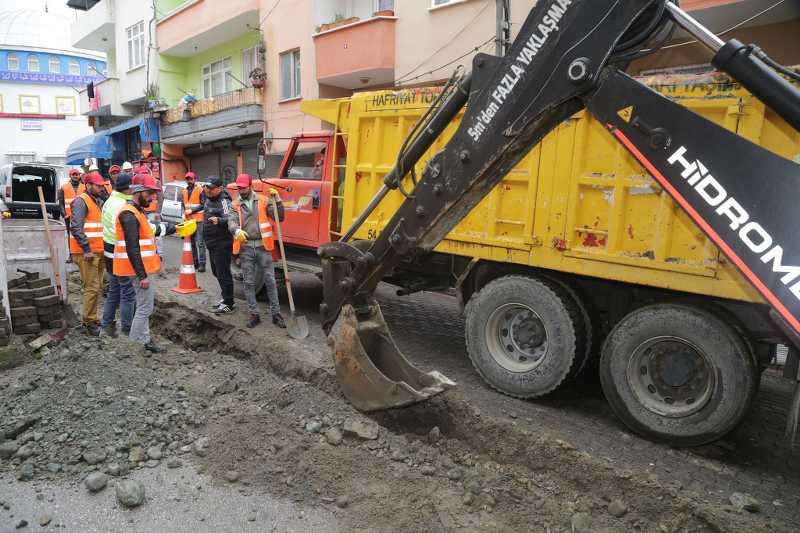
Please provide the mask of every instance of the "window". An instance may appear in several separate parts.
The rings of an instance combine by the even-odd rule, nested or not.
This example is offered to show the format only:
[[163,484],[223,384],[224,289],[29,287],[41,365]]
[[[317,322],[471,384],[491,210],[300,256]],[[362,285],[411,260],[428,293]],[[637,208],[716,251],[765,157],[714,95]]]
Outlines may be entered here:
[[394,10],[394,4],[395,4],[394,0],[375,0],[375,11],[390,10]]
[[144,65],[146,58],[145,43],[144,22],[141,21],[125,29],[126,30],[128,59],[128,70],[132,70]]
[[458,3],[465,1],[466,0],[431,0],[431,7],[433,8],[449,4],[453,4]]
[[227,57],[211,63],[202,68],[203,92],[203,98],[209,98],[232,90],[231,84],[232,82],[230,77],[232,61],[230,57]]
[[61,71],[61,63],[59,58],[55,57],[51,57],[49,60],[49,71],[50,73],[59,74]]
[[28,55],[27,66],[29,72],[39,72],[40,68],[40,64],[38,56],[34,55]]
[[301,92],[300,57],[300,50],[293,50],[295,51],[286,52],[280,55],[281,83],[281,99],[284,100],[300,97]]
[[90,61],[87,65],[87,76],[97,77],[98,75],[97,67],[95,63]]
[[71,59],[68,66],[69,70],[69,74],[75,76],[80,76],[80,65],[78,61],[74,59]]
[[304,142],[297,147],[290,162],[284,171],[282,178],[286,179],[313,180],[318,181],[322,179],[322,175],[324,168],[326,146],[326,142]]
[[11,71],[15,71],[19,70],[19,60],[16,54],[8,54],[7,59],[7,70]]
[[242,52],[242,70],[241,79],[246,82],[249,78],[251,73],[255,68],[260,66],[258,58],[258,47],[251,48],[245,49]]

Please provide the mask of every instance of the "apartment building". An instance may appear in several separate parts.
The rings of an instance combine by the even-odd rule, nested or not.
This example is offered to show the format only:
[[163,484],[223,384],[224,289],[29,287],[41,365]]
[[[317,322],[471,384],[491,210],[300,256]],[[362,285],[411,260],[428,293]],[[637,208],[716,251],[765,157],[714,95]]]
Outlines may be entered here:
[[94,127],[95,134],[75,141],[68,151],[70,160],[76,162],[88,156],[97,157],[102,168],[128,160],[145,161],[157,172],[159,163],[159,122],[152,111],[160,106],[158,91],[158,59],[155,49],[155,13],[152,3],[117,0],[70,0],[65,4],[74,10],[77,18],[70,24],[72,46],[104,53],[107,59],[106,73],[100,81],[86,86],[79,93],[79,112],[88,118],[90,125]]
[[[217,174],[230,181],[239,172],[257,173],[259,148],[266,153],[266,175],[274,175],[292,135],[331,127],[299,111],[302,100],[345,97],[356,91],[437,84],[447,79],[459,64],[469,68],[475,52],[495,53],[499,0],[224,0],[158,0],[157,32],[160,58],[161,95],[171,108],[163,118],[162,134],[165,175],[179,178],[188,168],[205,175]],[[683,5],[716,32],[734,26],[766,9],[764,13],[726,35],[760,43],[784,63],[800,63],[796,38],[800,17],[796,3],[774,6],[773,0],[686,0]],[[707,63],[711,56],[698,45],[681,45],[687,38],[678,31],[670,44],[677,44],[632,65],[631,73]],[[514,37],[536,0],[510,0],[510,37]],[[256,68],[263,75],[254,80],[251,75]]]

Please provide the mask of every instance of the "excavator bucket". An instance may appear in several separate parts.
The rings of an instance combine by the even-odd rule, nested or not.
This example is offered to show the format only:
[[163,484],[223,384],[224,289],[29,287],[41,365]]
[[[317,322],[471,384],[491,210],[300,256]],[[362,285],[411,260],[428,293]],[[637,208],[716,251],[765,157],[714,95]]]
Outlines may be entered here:
[[357,312],[351,304],[344,305],[328,336],[328,343],[332,347],[338,380],[349,402],[361,411],[374,411],[404,406],[423,401],[456,385],[453,381],[437,371],[425,373],[408,362],[396,345],[389,332],[378,304],[373,301],[367,313]]

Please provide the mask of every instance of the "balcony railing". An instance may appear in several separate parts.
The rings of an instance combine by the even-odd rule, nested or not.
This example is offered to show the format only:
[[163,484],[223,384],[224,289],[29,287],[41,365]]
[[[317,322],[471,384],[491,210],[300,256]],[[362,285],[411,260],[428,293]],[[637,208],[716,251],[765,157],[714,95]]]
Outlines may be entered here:
[[186,112],[189,111],[190,118],[195,118],[246,105],[262,105],[262,90],[250,87],[225,93],[206,99],[198,100],[190,106],[183,104],[170,108],[165,115],[165,122],[169,124],[181,121],[186,119]]

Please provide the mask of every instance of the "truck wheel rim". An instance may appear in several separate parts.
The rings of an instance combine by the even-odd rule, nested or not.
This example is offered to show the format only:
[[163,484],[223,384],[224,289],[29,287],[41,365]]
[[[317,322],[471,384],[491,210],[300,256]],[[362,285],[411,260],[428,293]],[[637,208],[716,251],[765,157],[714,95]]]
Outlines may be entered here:
[[665,336],[650,339],[642,343],[634,351],[627,366],[627,379],[629,387],[640,404],[650,411],[663,416],[678,418],[689,416],[699,411],[708,403],[714,390],[715,380],[714,368],[705,352],[689,341],[677,337]]
[[509,303],[496,308],[489,317],[486,327],[487,346],[492,357],[499,365],[510,372],[519,373],[529,372],[538,366],[543,361],[548,349],[548,336],[546,327],[538,314],[532,309],[526,305],[517,303]]

